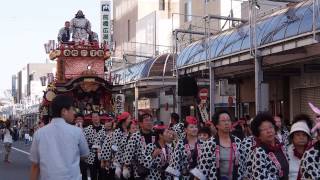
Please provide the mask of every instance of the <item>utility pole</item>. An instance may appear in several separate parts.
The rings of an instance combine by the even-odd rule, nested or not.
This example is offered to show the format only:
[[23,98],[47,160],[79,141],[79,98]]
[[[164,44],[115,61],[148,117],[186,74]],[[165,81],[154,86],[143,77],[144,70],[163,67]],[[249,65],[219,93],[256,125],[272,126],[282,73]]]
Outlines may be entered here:
[[[263,79],[262,60],[263,60],[260,54],[258,49],[257,38],[256,25],[257,27],[257,11],[259,7],[258,0],[249,0],[249,15],[250,37],[250,52],[254,59],[255,69],[255,102],[256,114],[263,111],[268,111],[268,104],[269,100],[268,91],[268,85],[263,83]],[[265,94],[261,93],[265,91]]]

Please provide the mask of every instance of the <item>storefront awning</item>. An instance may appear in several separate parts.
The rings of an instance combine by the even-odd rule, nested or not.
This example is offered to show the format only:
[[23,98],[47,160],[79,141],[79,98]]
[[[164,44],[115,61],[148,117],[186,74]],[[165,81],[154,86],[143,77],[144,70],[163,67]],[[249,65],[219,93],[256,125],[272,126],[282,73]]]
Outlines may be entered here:
[[[256,29],[257,41],[257,46],[260,47],[279,42],[288,39],[300,36],[306,33],[312,32],[313,28],[313,0],[308,0],[265,16],[258,20]],[[222,33],[209,37],[208,55],[208,59],[213,60],[225,56],[236,54],[250,49],[250,37],[249,24],[242,25],[242,26],[222,32]],[[177,67],[181,69],[187,66],[203,63],[206,59],[206,46],[205,41],[201,40],[191,44],[180,53],[177,60]],[[316,30],[320,29],[319,17],[317,16]],[[320,9],[317,5],[315,9]]]
[[113,77],[118,77],[113,81],[118,85],[123,85],[135,82],[139,80],[145,79],[148,78],[157,77],[172,76],[173,62],[173,55],[171,54],[164,54],[154,58],[148,59],[142,62],[137,63],[129,66],[125,68],[117,70],[113,72],[112,73]]

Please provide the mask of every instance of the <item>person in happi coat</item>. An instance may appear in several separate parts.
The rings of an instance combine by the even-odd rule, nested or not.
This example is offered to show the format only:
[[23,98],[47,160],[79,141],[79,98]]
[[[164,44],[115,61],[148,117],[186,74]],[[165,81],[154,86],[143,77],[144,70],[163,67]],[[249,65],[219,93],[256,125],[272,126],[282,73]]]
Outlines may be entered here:
[[[130,112],[124,112],[117,116],[117,126],[114,132],[113,131],[111,146],[111,151],[113,151],[114,152],[113,165],[115,168],[115,177],[120,178],[121,178],[122,174],[122,169],[124,164],[124,160],[123,157],[125,153],[126,144],[128,143],[129,131],[129,125],[132,121]],[[111,160],[111,157],[105,160]]]
[[149,174],[151,172],[147,169],[149,168],[144,167],[145,159],[145,151],[147,146],[151,143],[155,143],[155,137],[153,131],[152,132],[153,126],[153,121],[151,113],[147,111],[142,111],[138,116],[138,121],[140,129],[139,131],[131,135],[126,146],[126,150],[123,157],[124,158],[123,177],[127,179],[131,178],[140,179],[146,178]]
[[284,124],[282,115],[277,115],[273,117],[275,118],[274,119],[276,127],[276,137],[278,138],[279,142],[284,144],[286,148],[288,147],[289,143],[289,132],[287,128],[286,128]]
[[242,164],[240,160],[240,154],[242,153],[241,146],[241,140],[231,134],[232,121],[230,114],[226,111],[220,111],[215,113],[212,119],[213,123],[216,127],[217,133],[215,137],[211,137],[208,141],[206,141],[201,150],[201,155],[199,159],[199,162],[197,167],[191,171],[194,176],[201,180],[208,179],[231,180],[242,179],[242,175],[240,171]]
[[182,139],[185,137],[184,126],[184,125],[181,121],[180,123],[180,118],[178,114],[176,113],[171,113],[170,124],[171,129],[175,132],[177,137],[179,138],[177,139]]
[[101,125],[100,120],[99,113],[94,111],[91,115],[92,121],[92,125],[87,126],[84,130],[83,130],[90,149],[90,153],[87,160],[87,163],[89,167],[91,180],[97,180],[101,173],[100,165],[100,161],[98,158],[98,153],[101,149],[101,147],[99,143],[103,137],[105,132],[104,126]]
[[114,121],[112,117],[106,114],[102,114],[100,117],[101,121],[105,122],[104,123],[104,126],[105,132],[104,132],[100,142],[96,142],[99,143],[100,143],[101,149],[101,150],[98,155],[99,159],[101,162],[101,180],[105,180],[114,178],[114,170],[112,164],[112,162],[114,155],[113,151],[111,149],[112,144],[113,126]]
[[295,117],[292,125],[291,128],[289,137],[292,143],[290,144],[288,148],[289,168],[289,179],[297,179],[301,161],[301,159],[305,151],[310,147],[312,138],[311,137],[311,128],[309,127],[307,122],[312,123],[312,122],[309,116],[304,114],[300,114]]
[[153,129],[154,129],[155,137],[155,141],[154,143],[150,143],[146,148],[145,158],[144,165],[146,168],[150,169],[150,173],[149,174],[146,178],[146,180],[161,180],[170,179],[170,177],[166,175],[165,170],[168,166],[173,152],[172,140],[173,142],[172,135],[172,134],[166,125],[155,125]]
[[249,173],[251,174],[250,179],[255,180],[267,179],[284,180],[288,180],[289,168],[289,164],[286,150],[284,144],[279,142],[278,138],[276,136],[276,125],[274,120],[272,116],[268,113],[262,112],[255,117],[251,123],[251,129],[253,134],[256,138],[256,145],[253,149],[249,157],[250,166],[248,174]]
[[191,116],[187,116],[184,125],[186,135],[184,139],[180,139],[175,146],[174,152],[171,159],[170,163],[166,170],[166,172],[170,175],[175,179],[193,179],[193,175],[189,171],[197,166],[198,158],[199,157],[201,152],[200,153],[201,146],[200,142],[198,139],[198,121],[195,117]]
[[317,112],[316,123],[314,126],[311,131],[312,132],[316,135],[315,140],[308,150],[305,151],[301,159],[299,174],[297,179],[300,180],[319,179],[320,175],[320,139],[320,128],[319,123],[320,117],[318,117],[319,112]]

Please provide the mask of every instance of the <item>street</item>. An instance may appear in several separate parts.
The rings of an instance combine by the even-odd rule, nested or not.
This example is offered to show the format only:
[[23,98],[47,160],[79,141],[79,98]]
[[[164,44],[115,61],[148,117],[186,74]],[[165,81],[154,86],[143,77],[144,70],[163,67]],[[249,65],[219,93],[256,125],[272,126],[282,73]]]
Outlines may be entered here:
[[23,141],[17,141],[13,143],[12,150],[9,159],[12,162],[9,164],[3,162],[4,154],[4,147],[2,142],[1,141],[0,148],[0,155],[1,159],[0,164],[0,179],[3,180],[28,180],[29,178],[29,171],[31,163],[29,159],[29,153],[30,145],[25,145]]
[[[149,179],[153,180],[174,179],[277,179],[286,180],[305,179],[320,180],[320,0],[114,0],[89,1],[69,0],[54,0],[49,7],[47,2],[39,0],[35,2],[21,1],[17,7],[16,1],[4,1],[0,7],[0,19],[3,26],[0,31],[2,64],[0,68],[0,161],[0,180],[77,179],[101,180],[118,179]],[[24,139],[35,142],[25,143]],[[10,148],[10,155],[5,152]]]

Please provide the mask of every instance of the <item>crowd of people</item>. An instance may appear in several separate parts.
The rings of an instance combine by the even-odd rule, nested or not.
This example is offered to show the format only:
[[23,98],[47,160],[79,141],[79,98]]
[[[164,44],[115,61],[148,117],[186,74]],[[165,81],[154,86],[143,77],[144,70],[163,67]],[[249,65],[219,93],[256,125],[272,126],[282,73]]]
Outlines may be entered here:
[[29,129],[27,125],[23,126],[21,122],[16,122],[13,126],[11,125],[12,123],[11,119],[9,119],[4,122],[1,122],[0,127],[0,141],[3,142],[4,146],[4,162],[7,163],[11,163],[10,159],[11,149],[13,142],[19,140],[24,140],[24,141],[26,145],[30,144],[31,141],[32,143],[32,138],[34,130],[34,128],[39,127],[40,126],[35,126]]
[[[36,132],[31,150],[31,159],[34,164],[32,174],[38,174],[46,179],[79,179],[86,180],[89,176],[92,180],[117,179],[145,179],[149,180],[176,179],[200,179],[243,180],[268,179],[276,180],[299,179],[318,179],[320,175],[320,147],[319,134],[317,129],[311,132],[314,123],[308,115],[302,114],[296,116],[292,121],[291,130],[287,129],[283,124],[281,116],[273,116],[266,112],[258,114],[248,122],[233,121],[231,115],[226,111],[215,112],[211,122],[202,123],[192,116],[188,116],[182,121],[176,113],[171,114],[170,124],[166,124],[161,121],[154,121],[149,111],[140,111],[138,116],[135,120],[129,112],[125,112],[115,117],[93,111],[91,115],[92,124],[84,125],[84,117],[80,114],[73,115],[72,100],[68,105],[68,99],[63,97],[63,107],[57,99],[60,104],[55,116],[50,123]],[[77,149],[78,159],[70,154],[71,149]],[[58,128],[63,123],[67,124],[64,131]],[[73,161],[72,166],[62,166],[69,161]],[[54,156],[54,162],[48,157],[51,152]],[[75,145],[69,143],[72,139],[76,141]],[[43,166],[49,170],[40,168],[42,163],[47,165]]]

